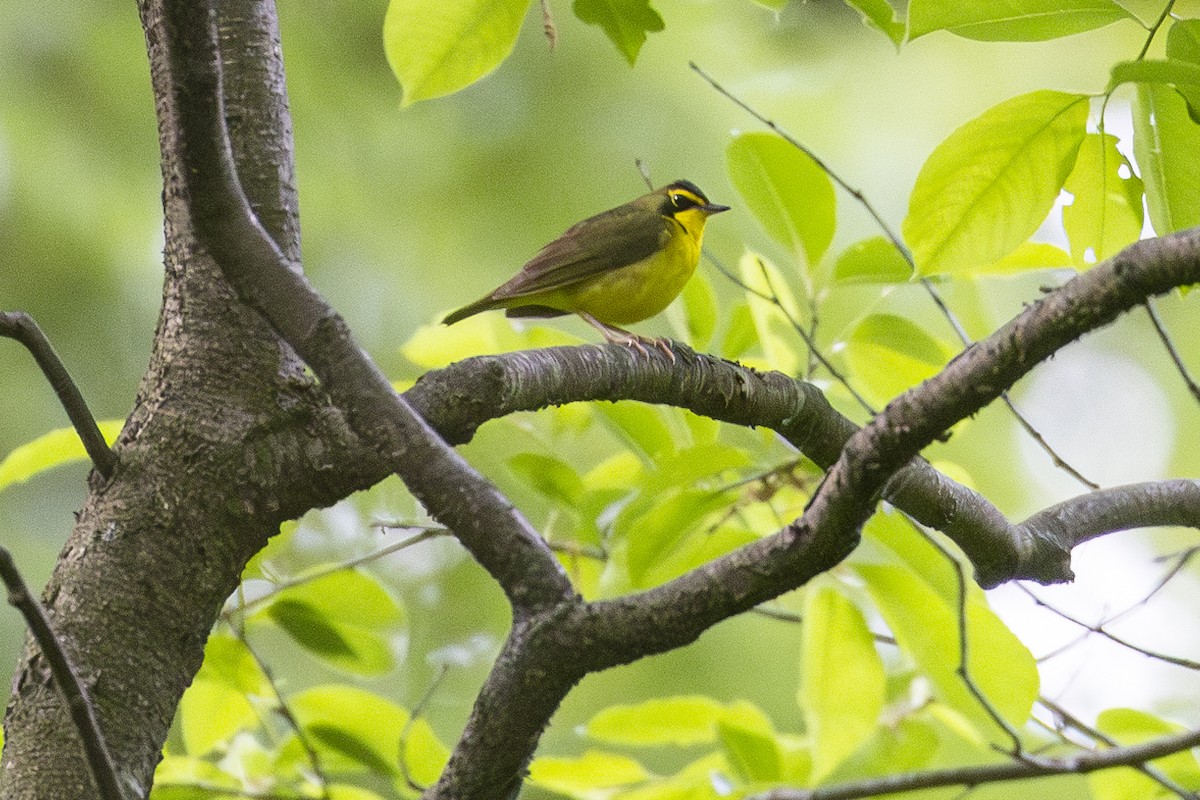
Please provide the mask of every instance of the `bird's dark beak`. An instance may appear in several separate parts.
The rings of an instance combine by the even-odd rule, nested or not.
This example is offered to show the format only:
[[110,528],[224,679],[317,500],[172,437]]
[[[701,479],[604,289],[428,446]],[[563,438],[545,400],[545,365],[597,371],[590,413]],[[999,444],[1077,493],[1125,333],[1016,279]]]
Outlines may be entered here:
[[729,206],[710,203],[707,203],[701,206],[701,209],[710,215],[730,210]]

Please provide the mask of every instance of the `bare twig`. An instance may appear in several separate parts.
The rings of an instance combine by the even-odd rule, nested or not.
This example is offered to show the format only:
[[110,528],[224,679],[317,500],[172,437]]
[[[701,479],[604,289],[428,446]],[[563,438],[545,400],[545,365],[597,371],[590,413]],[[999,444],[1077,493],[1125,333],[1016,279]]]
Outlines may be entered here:
[[558,34],[556,26],[554,22],[549,0],[541,0],[541,9],[543,25],[543,31],[548,43],[549,48],[552,52],[557,45]]
[[1089,751],[1063,758],[1046,758],[891,775],[859,782],[812,789],[778,789],[754,796],[751,800],[850,800],[946,786],[975,787],[992,783],[1024,780],[1054,775],[1079,775],[1119,767],[1135,767],[1157,759],[1200,746],[1200,730],[1191,730],[1182,733],[1158,738],[1145,743],[1096,751]]
[[[1046,697],[1039,697],[1038,702],[1068,726],[1095,741],[1102,743],[1108,747],[1120,747],[1119,743],[1111,737],[1099,730],[1085,723],[1062,706]],[[1197,794],[1187,789],[1171,779],[1161,770],[1148,763],[1131,766],[1168,790],[1185,800],[1195,800]]]
[[1148,299],[1145,307],[1153,325],[1168,354],[1189,391],[1197,401],[1200,401],[1200,387],[1189,371],[1157,312],[1152,299]]
[[275,710],[294,734],[305,754],[320,785],[320,800],[330,800],[331,796],[330,782],[323,769],[319,752],[313,744],[303,727],[293,713],[278,685],[270,668],[246,638],[244,629],[238,626],[233,627],[242,643],[255,662],[275,697]]
[[[1122,647],[1155,660],[1196,671],[1200,671],[1200,662],[1182,657],[1157,652],[1128,641],[1106,630],[1104,626],[1111,623],[1112,619],[1094,624],[1085,622],[1054,606],[1040,597],[1026,586],[1018,584],[1022,591],[1028,595],[1036,605],[1046,609],[1060,618],[1077,626],[1092,634],[1096,634]],[[1050,655],[1056,655],[1064,650],[1061,648]]]
[[[1062,457],[1048,442],[1044,437],[1017,408],[1006,391],[1001,394],[1000,398],[1018,423],[1038,446],[1049,456],[1054,466],[1062,470],[1091,490],[1099,489],[1100,485],[1086,477]],[[930,297],[949,323],[964,346],[970,346],[973,342],[958,319],[929,279],[923,277],[920,282]]]
[[399,751],[398,763],[403,778],[408,786],[417,792],[424,792],[427,787],[420,784],[411,776],[408,766],[407,746],[412,727],[421,716],[429,702],[449,671],[449,665],[444,664],[437,675],[409,714],[400,734],[398,743]]
[[281,592],[316,581],[331,574],[356,568],[425,541],[450,534],[448,529],[437,527],[425,529],[417,534],[368,554],[352,559],[334,564],[301,576],[273,584],[270,590],[262,595],[240,603],[222,612],[220,619],[226,620],[243,615],[249,609],[266,602]]
[[7,590],[7,601],[21,613],[29,626],[32,635],[48,664],[55,682],[66,701],[70,715],[82,742],[90,772],[103,800],[125,800],[116,769],[95,713],[94,704],[86,685],[76,672],[67,654],[55,634],[45,610],[29,590],[7,549],[0,547],[0,577]]
[[105,478],[110,477],[116,464],[117,456],[105,441],[80,391],[46,337],[34,320],[24,312],[0,312],[0,336],[14,339],[24,346],[31,354],[59,399],[96,469]]
[[939,540],[916,521],[905,515],[906,520],[918,534],[936,550],[953,570],[956,582],[956,605],[958,652],[958,664],[955,671],[966,687],[988,716],[1010,739],[1012,746],[1010,750],[1004,751],[1013,757],[1023,761],[1026,757],[1019,733],[998,710],[972,676],[969,668],[970,650],[970,639],[968,627],[968,588],[966,574],[962,564]]

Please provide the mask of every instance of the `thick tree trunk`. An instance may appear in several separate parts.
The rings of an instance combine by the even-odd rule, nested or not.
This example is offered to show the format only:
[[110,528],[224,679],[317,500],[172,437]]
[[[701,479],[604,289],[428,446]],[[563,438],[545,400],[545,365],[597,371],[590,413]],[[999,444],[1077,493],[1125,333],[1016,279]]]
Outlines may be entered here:
[[[158,0],[141,3],[157,107],[164,179],[166,283],[154,349],[132,412],[116,447],[121,462],[110,481],[91,475],[91,491],[43,596],[58,635],[93,694],[99,719],[123,782],[144,797],[179,699],[201,664],[204,644],[221,605],[233,589],[246,562],[276,530],[280,521],[337,499],[382,477],[376,459],[361,449],[291,354],[255,312],[238,303],[208,255],[197,247],[180,189],[177,129],[165,61],[165,35]],[[290,126],[274,6],[270,1],[224,3],[220,28],[226,72],[226,106],[240,177],[260,219],[293,261],[298,261],[299,241]],[[19,667],[5,721],[6,741],[0,780],[2,797],[56,800],[97,796],[77,736],[37,649],[29,645]]]

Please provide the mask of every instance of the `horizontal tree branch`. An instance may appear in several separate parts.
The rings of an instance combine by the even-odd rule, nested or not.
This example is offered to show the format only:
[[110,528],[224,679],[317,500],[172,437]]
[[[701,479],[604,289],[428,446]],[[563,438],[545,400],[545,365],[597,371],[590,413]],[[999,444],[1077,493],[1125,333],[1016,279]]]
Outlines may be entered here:
[[777,789],[753,796],[750,800],[852,800],[948,786],[963,786],[971,788],[990,783],[1025,780],[1056,775],[1083,774],[1120,767],[1138,767],[1154,760],[1200,746],[1200,730],[1191,730],[1130,746],[1087,752],[1062,758],[1026,757],[1008,762],[890,775],[858,782],[813,789]]
[[23,345],[33,357],[57,396],[82,442],[87,453],[98,473],[106,478],[110,478],[117,462],[117,456],[106,442],[80,391],[47,338],[33,319],[25,312],[0,312],[0,336],[14,339]]

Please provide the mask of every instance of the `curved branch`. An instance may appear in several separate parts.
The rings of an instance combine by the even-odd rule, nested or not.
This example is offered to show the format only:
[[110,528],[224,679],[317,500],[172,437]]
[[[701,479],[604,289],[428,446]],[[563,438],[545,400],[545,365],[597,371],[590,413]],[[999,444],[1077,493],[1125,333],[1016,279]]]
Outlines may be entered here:
[[1029,758],[1008,762],[893,775],[840,785],[814,789],[777,789],[754,796],[749,800],[852,800],[947,786],[974,787],[989,783],[1024,780],[1055,775],[1084,774],[1119,767],[1140,766],[1154,760],[1200,746],[1200,730],[1192,730],[1134,745],[1084,753],[1065,758]]
[[221,67],[212,1],[170,0],[164,3],[170,68],[178,78],[174,83],[182,135],[183,171],[190,195],[189,211],[199,237],[240,297],[259,311],[275,330],[314,371],[359,438],[378,453],[436,519],[446,524],[503,588],[519,615],[556,604],[574,596],[569,578],[539,535],[487,479],[474,470],[417,415],[355,342],[344,320],[317,294],[262,227],[244,195],[234,165],[223,112]]
[[[1144,527],[1167,526],[1200,527],[1200,480],[1177,479],[1126,485],[1108,488],[1067,500],[1033,515],[1015,528],[1021,536],[1033,538],[1049,537],[1070,549],[1092,539],[1114,532]],[[1017,542],[1018,549],[1024,547],[1023,543]]]
[[33,319],[25,312],[0,312],[0,336],[14,339],[24,346],[31,354],[59,399],[96,469],[105,478],[110,478],[117,461],[117,456],[104,439],[80,391],[47,338]]

